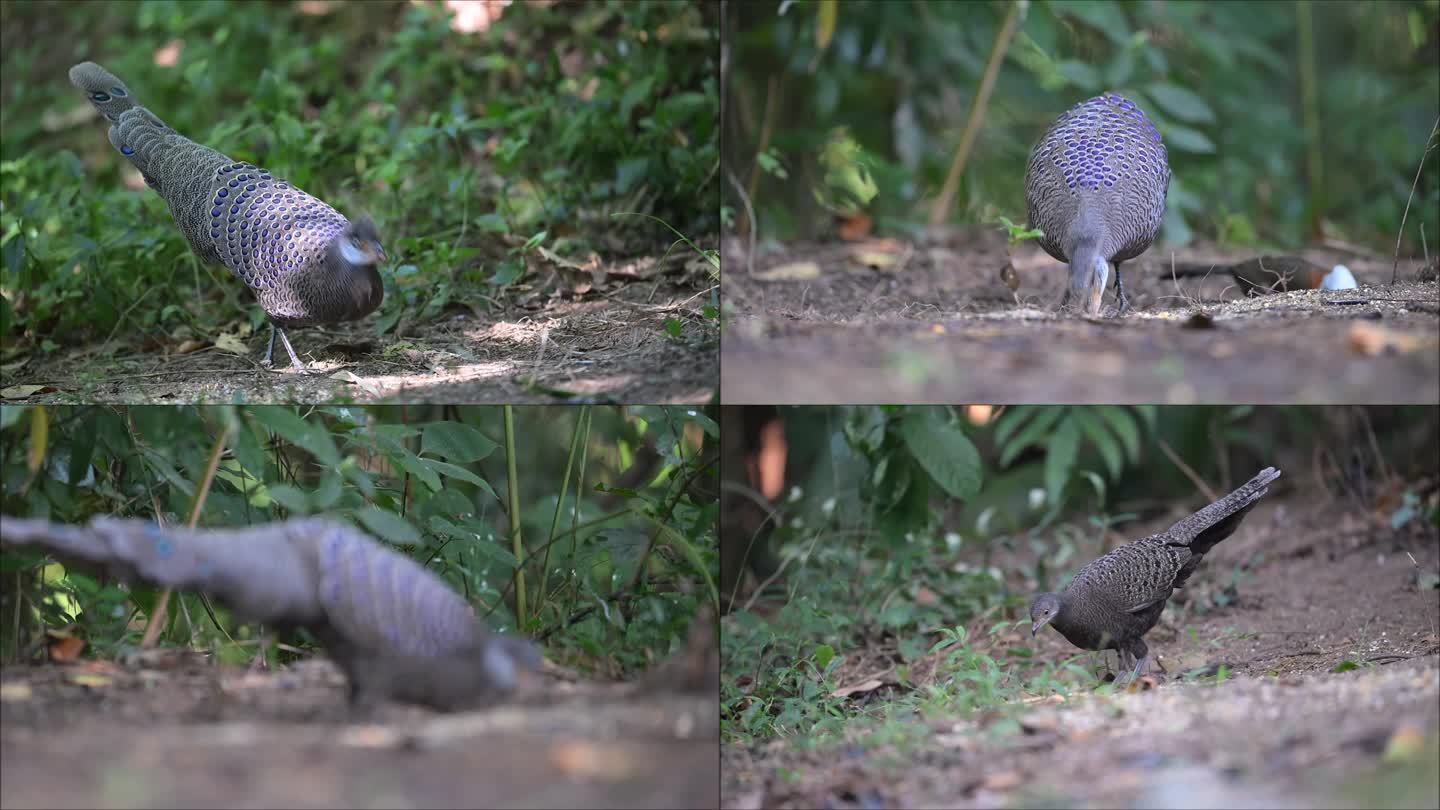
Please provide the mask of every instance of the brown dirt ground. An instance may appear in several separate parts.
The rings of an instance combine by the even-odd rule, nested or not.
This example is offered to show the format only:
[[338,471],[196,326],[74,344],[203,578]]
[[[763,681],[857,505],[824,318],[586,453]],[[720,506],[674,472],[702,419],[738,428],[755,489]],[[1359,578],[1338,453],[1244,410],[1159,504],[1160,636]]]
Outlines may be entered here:
[[[1440,284],[1413,281],[1422,261],[1401,261],[1398,285],[1391,286],[1391,260],[1325,249],[1300,253],[1326,269],[1341,262],[1352,270],[1360,289],[1325,293],[1306,291],[1247,298],[1226,277],[1164,278],[1173,255],[1157,247],[1121,268],[1134,310],[1124,318],[1090,318],[1055,313],[1067,278],[1063,267],[1030,243],[1017,248],[1013,262],[1021,280],[1017,299],[998,277],[1008,258],[1003,235],[982,229],[927,238],[928,242],[800,243],[783,245],[747,260],[747,244],[732,238],[725,243],[726,278],[723,283],[722,400],[733,404],[926,403],[991,402],[1142,403],[1237,402],[1375,403],[1440,401]],[[1196,247],[1173,252],[1174,263],[1233,263],[1261,253]],[[757,274],[805,260],[820,265],[819,277],[806,281],[761,281]],[[866,254],[887,253],[895,262],[881,271],[866,265]],[[1113,287],[1105,311],[1113,311]],[[1202,310],[1210,318],[1191,321]]]
[[712,695],[653,694],[629,697],[612,685],[551,682],[509,704],[486,711],[443,716],[420,708],[386,705],[371,717],[353,717],[342,695],[339,673],[325,662],[311,660],[273,674],[181,663],[174,669],[135,670],[94,662],[81,666],[6,667],[0,675],[0,807],[585,807],[648,808],[715,807],[718,802],[718,709]]
[[[1188,587],[1179,592],[1147,640],[1170,674],[1143,682],[1146,688],[1107,695],[1080,690],[1067,698],[1031,694],[998,711],[925,718],[921,747],[901,753],[884,745],[865,750],[854,740],[814,748],[783,740],[754,748],[722,745],[722,807],[1307,807],[1438,806],[1440,800],[1440,589],[1417,587],[1418,573],[1440,571],[1440,535],[1434,527],[1390,527],[1387,514],[1354,509],[1332,498],[1289,493],[1262,501],[1236,535],[1215,548]],[[1099,674],[1105,669],[1096,654],[1078,651],[1053,632],[1032,641],[1022,628],[987,638],[988,616],[974,622],[969,638],[1013,677],[1023,678],[1044,662],[1070,658]],[[856,677],[876,677],[877,661],[894,661],[894,644],[882,642],[852,665]],[[1176,677],[1179,673],[1223,663],[1231,673],[1222,683]],[[1122,529],[1126,540],[1165,528],[1171,518]],[[951,673],[934,666],[918,680],[943,686]],[[1006,656],[1011,647],[1035,647],[1039,661]],[[1077,549],[1076,566],[1102,549]],[[1361,668],[1332,673],[1341,661],[1353,661]],[[992,562],[1002,570],[1018,570],[999,556]],[[1228,590],[1231,601],[1222,607],[1215,594]],[[887,689],[906,688],[890,675]]]
[[[269,327],[242,339],[249,352],[241,357],[212,348],[176,355],[173,338],[151,341],[133,353],[113,354],[100,345],[81,346],[52,358],[32,357],[23,363],[7,357],[0,395],[10,404],[97,402],[183,404],[211,402],[284,403],[379,402],[512,403],[601,402],[663,404],[709,402],[718,380],[718,327],[701,312],[710,302],[713,283],[703,263],[675,252],[664,263],[652,258],[612,266],[598,285],[594,273],[555,268],[503,301],[456,303],[432,322],[399,325],[398,333],[375,337],[373,319],[326,329],[296,329],[288,333],[311,374],[295,374],[277,341],[275,371],[260,367]],[[664,325],[671,317],[683,323],[680,338],[669,337]],[[233,324],[215,332],[237,331]]]

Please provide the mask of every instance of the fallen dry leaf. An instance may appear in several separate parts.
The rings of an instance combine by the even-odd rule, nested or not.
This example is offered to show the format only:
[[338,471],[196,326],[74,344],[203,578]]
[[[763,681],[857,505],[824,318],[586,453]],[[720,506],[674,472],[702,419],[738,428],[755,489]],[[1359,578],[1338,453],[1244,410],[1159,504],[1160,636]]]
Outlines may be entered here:
[[182,355],[189,354],[200,350],[206,347],[206,342],[194,339],[190,339],[182,342],[176,349],[176,353]]
[[1003,771],[986,776],[982,784],[985,789],[996,791],[1011,790],[1024,784],[1024,777],[1019,771]]
[[248,348],[239,335],[232,333],[223,333],[215,339],[215,348],[220,351],[241,356],[248,356],[249,352]]
[[621,752],[584,742],[567,741],[555,744],[550,748],[549,759],[556,768],[568,775],[589,778],[603,778],[613,781],[620,781],[627,778],[636,770],[633,758]]
[[0,702],[17,702],[31,699],[33,694],[33,690],[30,684],[22,682],[12,682],[8,683],[0,684]]
[[847,697],[853,694],[872,691],[882,686],[883,682],[877,679],[871,679],[861,683],[849,686],[840,687],[834,690],[831,694],[832,697]]
[[873,227],[873,219],[865,213],[858,212],[847,216],[837,217],[838,221],[836,229],[838,237],[843,241],[858,241],[867,238]]
[[1417,336],[1374,324],[1363,322],[1358,322],[1352,325],[1347,336],[1347,344],[1352,351],[1367,356],[1376,356],[1386,352],[1409,354],[1420,348],[1421,342]]
[[48,646],[48,653],[50,660],[59,663],[68,663],[77,660],[85,647],[85,640],[72,636],[66,636],[51,639]]
[[68,680],[72,683],[90,688],[104,688],[110,686],[113,681],[111,677],[104,675],[85,672],[79,672],[69,676]]
[[22,399],[27,398],[38,393],[47,393],[56,389],[52,387],[43,385],[21,385],[17,386],[11,386],[0,390],[0,398],[7,399]]
[[863,265],[871,269],[880,270],[885,270],[892,267],[896,264],[898,257],[891,254],[879,252],[861,252],[853,255],[854,260]]
[[780,265],[754,274],[754,278],[761,281],[799,281],[814,280],[820,276],[820,266],[814,262],[805,261]]

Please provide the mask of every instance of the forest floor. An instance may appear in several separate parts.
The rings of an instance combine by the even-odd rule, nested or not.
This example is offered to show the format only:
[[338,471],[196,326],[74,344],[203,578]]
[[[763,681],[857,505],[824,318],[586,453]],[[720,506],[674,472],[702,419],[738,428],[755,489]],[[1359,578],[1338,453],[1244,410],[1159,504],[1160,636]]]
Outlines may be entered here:
[[[459,291],[441,315],[422,321],[401,320],[396,330],[377,338],[373,316],[351,325],[289,330],[288,335],[310,373],[296,374],[277,340],[273,371],[259,366],[269,332],[267,325],[251,335],[246,324],[221,325],[209,339],[185,340],[161,333],[138,341],[111,341],[62,349],[50,357],[6,358],[0,398],[11,404],[120,402],[156,404],[410,402],[525,403],[591,402],[704,403],[712,399],[718,374],[718,325],[703,312],[712,302],[714,284],[704,260],[679,249],[665,259],[634,260],[602,269],[552,266],[541,278],[512,290],[501,300],[482,297],[464,304]],[[227,342],[236,354],[216,349],[216,342]],[[679,328],[676,336],[666,326],[672,320]]]
[[[722,744],[723,808],[789,807],[1440,807],[1440,594],[1440,543],[1434,526],[1391,528],[1390,513],[1352,509],[1335,498],[1303,493],[1262,501],[1234,536],[1215,548],[1187,587],[1176,595],[1147,641],[1168,673],[1145,678],[1135,688],[1081,687],[1066,695],[1029,693],[1021,687],[1048,663],[1071,659],[1098,675],[1103,669],[1099,655],[1077,650],[1048,629],[1032,642],[1027,626],[987,636],[993,616],[978,621],[969,634],[973,649],[996,660],[1013,699],[996,708],[874,722],[858,715],[883,713],[873,703],[915,688],[964,689],[967,682],[941,664],[927,668],[912,661],[910,686],[876,674],[878,661],[896,661],[894,638],[855,640],[834,677],[840,685],[878,680],[887,686],[855,692],[857,717],[838,738],[815,743],[800,736],[752,745]],[[1165,528],[1170,520],[1124,527],[1126,540]],[[993,560],[1002,571],[1019,571],[1017,562]],[[1088,560],[1097,549],[1077,550],[1076,561]]]
[[388,704],[363,719],[351,715],[336,668],[316,659],[270,673],[180,663],[173,669],[134,669],[96,660],[77,666],[6,667],[0,677],[0,807],[76,807],[487,807],[706,808],[718,804],[717,705],[713,695],[633,694],[606,684],[552,682],[507,704],[486,711],[441,715],[425,709]]
[[[978,228],[916,244],[893,240],[785,244],[749,259],[744,241],[730,238],[725,245],[722,401],[737,404],[1036,402],[1101,403],[1372,403],[1440,401],[1440,284],[1415,280],[1422,261],[1403,260],[1393,287],[1391,259],[1320,250],[1299,254],[1326,269],[1345,263],[1360,288],[1333,292],[1301,291],[1247,298],[1227,275],[1170,279],[1170,262],[1231,264],[1261,253],[1195,246],[1172,253],[1155,248],[1121,268],[1133,311],[1122,318],[1056,314],[1068,273],[1031,242],[1017,248],[1012,262],[1021,282],[1016,295],[999,278],[1008,257],[1004,236]],[[1114,310],[1113,282],[1104,308]]]

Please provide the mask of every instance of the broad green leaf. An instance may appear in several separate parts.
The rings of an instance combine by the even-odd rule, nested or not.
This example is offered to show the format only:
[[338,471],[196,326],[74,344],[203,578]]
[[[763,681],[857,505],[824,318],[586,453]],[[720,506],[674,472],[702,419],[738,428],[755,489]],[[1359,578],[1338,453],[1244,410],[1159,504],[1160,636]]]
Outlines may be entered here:
[[954,499],[967,499],[973,497],[981,487],[981,463],[978,451],[957,425],[944,421],[930,409],[920,411],[911,411],[900,421],[900,434],[911,454],[932,479]]
[[1167,83],[1155,83],[1147,86],[1145,91],[1148,96],[1162,110],[1172,116],[1186,122],[1198,124],[1208,124],[1216,122],[1216,116],[1204,99],[1192,91],[1178,85]]
[[1140,438],[1139,429],[1134,419],[1128,410],[1120,406],[1110,405],[1096,406],[1096,412],[1110,427],[1120,439],[1125,449],[1127,458],[1133,464],[1138,462],[1140,450]]
[[1088,407],[1078,407],[1072,410],[1072,415],[1085,438],[1094,445],[1104,461],[1111,480],[1117,479],[1123,467],[1123,457],[1121,445],[1109,431],[1105,422],[1093,411]]
[[248,411],[255,419],[280,437],[309,452],[324,465],[335,466],[340,463],[340,456],[331,435],[322,425],[308,423],[288,407],[258,407]]
[[471,463],[487,457],[499,446],[473,426],[455,422],[434,422],[425,426],[421,444],[421,455],[437,455],[457,464]]
[[1204,134],[1200,131],[1179,125],[1172,124],[1166,128],[1163,137],[1166,146],[1177,150],[1199,154],[1210,154],[1216,151],[1214,143]]
[[1047,453],[1045,459],[1044,478],[1048,497],[1053,509],[1058,509],[1061,502],[1061,496],[1075,464],[1079,441],[1079,430],[1074,420],[1066,419],[1060,425],[1046,446]]
[[463,543],[465,548],[474,550],[477,554],[491,562],[497,563],[505,567],[507,571],[512,571],[519,566],[512,552],[498,543],[485,540],[483,535],[477,530],[458,525],[438,516],[430,518],[429,525],[436,534],[452,538]]
[[392,544],[401,545],[417,545],[421,539],[419,532],[410,522],[393,513],[374,506],[370,506],[354,512],[354,516],[373,534]]
[[421,457],[420,462],[438,474],[460,479],[476,485],[492,497],[498,498],[498,496],[490,485],[483,478],[467,469],[449,463]]

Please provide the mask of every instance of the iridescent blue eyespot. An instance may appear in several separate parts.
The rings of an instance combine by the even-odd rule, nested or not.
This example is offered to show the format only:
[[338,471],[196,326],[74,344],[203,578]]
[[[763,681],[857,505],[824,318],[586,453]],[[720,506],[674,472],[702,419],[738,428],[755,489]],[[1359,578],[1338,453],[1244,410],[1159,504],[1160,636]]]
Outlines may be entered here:
[[217,207],[213,209],[211,213],[212,217],[216,217],[220,216],[221,212],[220,208]]
[[106,93],[102,91],[98,91],[91,94],[92,101],[101,102],[106,102],[110,100],[110,96]]
[[220,169],[222,174],[228,173],[232,171],[232,166],[225,166]]
[[114,96],[123,97],[127,95],[126,91],[121,87],[116,86],[111,88],[111,92]]
[[224,199],[228,194],[228,188],[221,188],[217,194],[218,197]]
[[123,155],[129,156],[134,154],[134,150],[127,146],[122,146],[121,151]]

